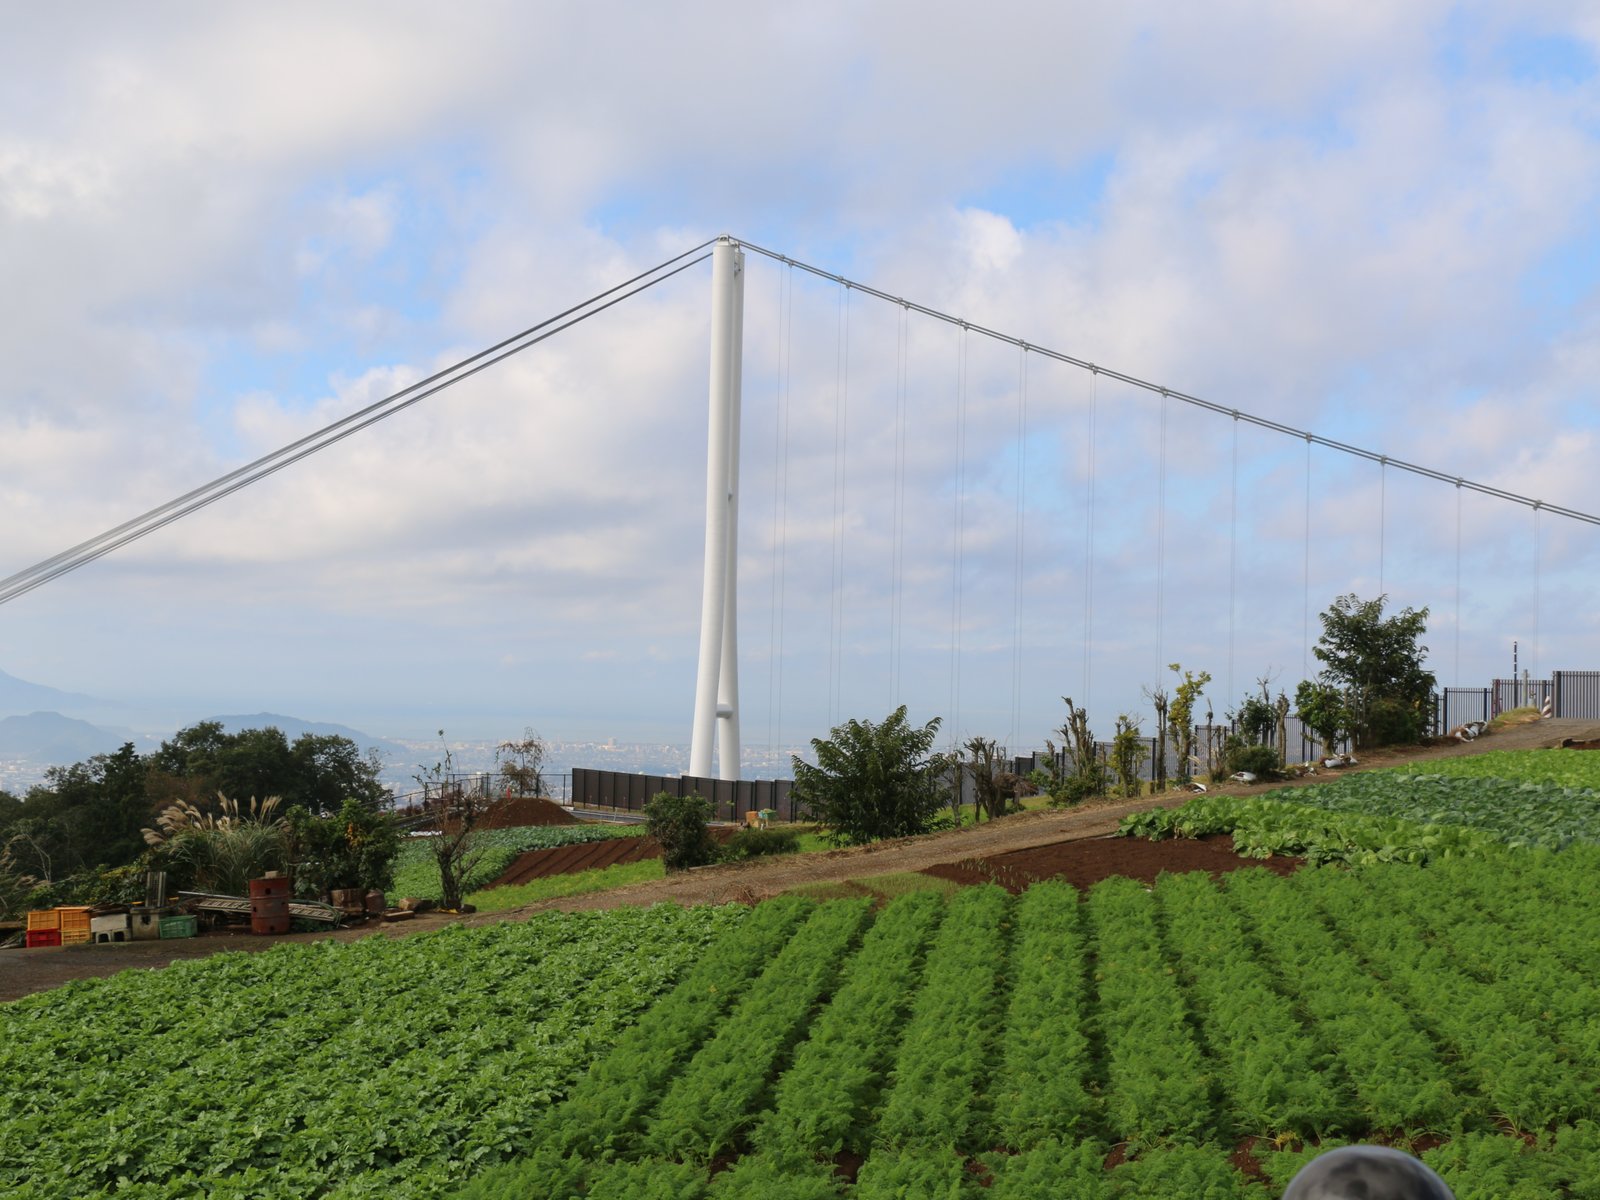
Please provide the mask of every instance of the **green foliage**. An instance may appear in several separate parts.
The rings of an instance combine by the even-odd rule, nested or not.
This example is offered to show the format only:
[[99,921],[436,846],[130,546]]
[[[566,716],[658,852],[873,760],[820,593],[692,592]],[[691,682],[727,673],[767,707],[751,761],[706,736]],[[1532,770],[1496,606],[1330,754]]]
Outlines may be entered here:
[[1237,733],[1246,745],[1261,745],[1270,742],[1276,725],[1276,711],[1263,686],[1262,695],[1246,695],[1233,715]]
[[495,887],[468,893],[466,899],[482,913],[504,912],[546,900],[610,890],[663,878],[665,873],[660,859],[648,859],[635,862],[536,879],[520,884]]
[[1096,977],[1100,1004],[1118,1018],[1105,1026],[1107,1064],[1105,1101],[1107,1118],[1134,1149],[1171,1142],[1198,1143],[1216,1129],[1211,1076],[1191,1022],[1179,980],[1165,963],[1152,895],[1132,879],[1112,878],[1096,886],[1089,895],[1088,915],[1100,951]]
[[226,732],[219,722],[209,721],[182,729],[148,757],[149,795],[158,804],[184,800],[194,803],[217,792],[239,797],[279,796],[287,806],[298,804],[319,815],[337,812],[345,800],[355,798],[376,807],[388,794],[378,779],[382,767],[375,755],[363,757],[356,743],[340,735],[301,734],[292,744],[277,727]]
[[171,890],[188,887],[236,896],[247,896],[249,881],[271,872],[285,872],[288,867],[288,826],[277,814],[277,797],[249,802],[248,807],[229,797],[218,796],[218,812],[203,812],[185,803],[168,807],[159,820],[160,830],[146,830],[146,839],[153,845],[152,864],[168,871]]
[[877,1130],[879,1143],[902,1147],[952,1146],[969,1152],[987,1147],[985,1119],[978,1098],[989,1067],[986,1030],[992,1027],[1000,1011],[1000,980],[1004,965],[1010,898],[997,887],[986,885],[959,892],[947,905],[947,915],[929,950],[923,986],[917,995],[893,1070],[895,1084],[884,1106]]
[[941,722],[936,718],[919,728],[910,725],[903,705],[881,723],[853,720],[832,729],[830,739],[813,739],[811,744],[818,762],[814,767],[795,755],[793,801],[814,820],[827,827],[834,844],[861,844],[884,838],[924,833],[944,800],[942,778],[949,766],[945,756],[931,752]]
[[742,828],[722,847],[719,856],[722,861],[737,862],[759,857],[795,853],[800,850],[801,840],[799,832],[791,828],[771,826],[765,828]]
[[1339,742],[1350,733],[1352,719],[1346,704],[1344,691],[1334,685],[1303,680],[1296,689],[1295,705],[1300,720],[1315,733],[1322,745],[1322,754],[1326,757],[1337,754]]
[[1119,793],[1125,798],[1134,798],[1142,793],[1142,783],[1139,777],[1139,768],[1150,755],[1150,748],[1140,729],[1139,718],[1126,714],[1117,716],[1110,754],[1111,763],[1116,775]]
[[[1050,807],[1066,807],[1105,793],[1108,786],[1108,773],[1088,724],[1087,712],[1075,706],[1070,698],[1062,697],[1068,712],[1067,720],[1058,732],[1064,741],[1060,752],[1052,740],[1046,740],[1047,753],[1046,764],[1042,772],[1036,771],[1035,788],[1048,796]],[[1064,770],[1064,760],[1070,761],[1071,771]]]
[[870,1116],[909,1008],[909,999],[920,977],[922,955],[944,908],[933,892],[909,893],[889,904],[874,923],[842,977],[839,990],[812,1027],[775,1091],[772,1110],[755,1130],[751,1141],[764,1152],[802,1160],[836,1155],[847,1148],[859,1154],[871,1144]]
[[993,819],[1018,809],[1017,798],[1022,781],[1015,773],[997,769],[997,755],[999,748],[995,740],[975,736],[965,744],[966,758],[956,755],[955,764],[958,774],[955,786],[960,787],[960,775],[972,778],[975,809],[979,813]]
[[[643,826],[634,825],[576,824],[572,825],[516,827],[497,829],[480,829],[475,832],[478,856],[473,872],[462,881],[466,892],[478,892],[498,879],[518,856],[527,851],[549,849],[621,837],[644,835]],[[427,836],[412,836],[401,843],[395,862],[393,889],[400,896],[441,900],[443,895],[436,863]]]
[[1298,789],[1293,792],[1251,797],[1211,795],[1197,797],[1179,808],[1130,815],[1119,826],[1120,834],[1158,839],[1171,836],[1200,837],[1217,833],[1232,833],[1236,852],[1247,857],[1300,856],[1315,865],[1396,862],[1418,864],[1460,855],[1481,856],[1494,848],[1494,840],[1486,833],[1457,826],[1435,826],[1358,811],[1336,812],[1296,802],[1300,797],[1322,789]]
[[1181,667],[1177,662],[1168,667],[1182,679],[1174,688],[1168,714],[1168,723],[1177,757],[1179,782],[1187,782],[1192,778],[1195,747],[1194,738],[1197,704],[1212,677],[1209,672],[1201,671],[1198,675]]
[[805,1034],[813,1004],[834,985],[841,961],[858,940],[871,911],[867,900],[842,900],[819,906],[750,988],[726,1021],[668,1088],[644,1139],[646,1147],[660,1156],[706,1163],[732,1148],[754,1122],[770,1071]]
[[1480,830],[1512,846],[1560,849],[1575,841],[1600,842],[1600,791],[1590,788],[1574,788],[1551,782],[1446,774],[1411,774],[1404,770],[1360,772],[1320,786],[1273,794],[1288,803],[1335,813],[1354,813],[1397,818],[1428,827],[1463,827]]
[[400,846],[400,835],[391,814],[370,808],[354,798],[346,800],[335,816],[317,817],[300,804],[289,808],[285,818],[288,855],[292,863],[297,893],[309,896],[323,895],[335,889],[388,890],[393,883],[394,865]]
[[1280,759],[1278,751],[1271,746],[1260,744],[1249,744],[1237,737],[1231,737],[1225,745],[1224,768],[1227,775],[1242,772],[1249,772],[1261,780],[1272,780],[1280,775]]
[[661,791],[645,807],[647,834],[660,844],[665,868],[670,872],[707,864],[715,860],[717,848],[709,832],[708,824],[713,814],[711,804],[696,792],[682,797]]
[[[362,758],[354,743],[339,736],[303,735],[291,745],[277,729],[224,733],[219,722],[206,722],[180,731],[150,755],[140,756],[132,744],[69,766],[52,767],[22,801],[0,794],[0,854],[10,845],[12,863],[0,863],[0,876],[29,876],[47,881],[90,878],[101,868],[117,868],[141,862],[147,846],[143,833],[161,809],[185,804],[199,811],[210,810],[218,792],[245,800],[277,795],[287,804],[303,804],[314,813],[333,813],[350,797],[375,805],[387,795],[378,778],[380,763]],[[10,892],[17,884],[14,878],[0,887]]]
[[[545,1112],[698,960],[757,914],[738,905],[719,909],[662,906],[595,914],[545,914],[528,921],[388,939],[285,945],[263,953],[236,953],[79,983],[1,1006],[0,1193],[21,1197],[344,1196],[419,1200],[444,1195],[470,1174],[521,1150]],[[113,1119],[121,1122],[115,1138],[83,1135]],[[118,1036],[88,1036],[110,1023],[120,1027]]]
[[1437,680],[1422,664],[1428,649],[1418,643],[1426,628],[1428,609],[1406,609],[1386,619],[1382,614],[1386,596],[1363,602],[1354,594],[1340,595],[1321,616],[1323,632],[1313,653],[1324,666],[1320,682],[1342,692],[1357,746],[1419,740],[1425,729]]

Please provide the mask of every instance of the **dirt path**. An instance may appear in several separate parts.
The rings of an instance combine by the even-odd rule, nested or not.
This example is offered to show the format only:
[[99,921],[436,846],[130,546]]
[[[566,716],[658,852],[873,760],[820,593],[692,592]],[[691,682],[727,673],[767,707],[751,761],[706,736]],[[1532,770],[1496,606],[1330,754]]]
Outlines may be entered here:
[[[752,902],[801,885],[909,871],[1064,841],[1108,835],[1128,813],[1181,804],[1187,796],[1175,795],[1129,802],[1102,802],[1070,810],[1021,813],[965,829],[825,853],[706,868],[613,891],[555,900],[502,913],[458,917],[430,915],[408,923],[275,938],[253,938],[247,934],[110,946],[0,951],[0,1001],[14,999],[77,979],[107,976],[129,968],[155,968],[224,951],[258,952],[286,942],[356,939],[380,932],[403,937],[458,921],[476,925],[523,918],[544,910],[577,911],[666,902],[682,904]],[[1359,769],[1384,768],[1490,751],[1553,747],[1565,741],[1600,741],[1600,722],[1551,720],[1510,727],[1472,743],[1376,752],[1362,757]],[[1282,788],[1283,783],[1217,788],[1230,794],[1254,794]],[[1328,772],[1296,782],[1293,786],[1311,786],[1337,777],[1344,772]]]
[[[752,902],[804,884],[923,869],[968,858],[986,857],[1054,842],[1112,834],[1124,815],[1157,807],[1173,807],[1187,800],[1186,794],[1130,802],[1103,802],[1070,810],[1027,812],[964,829],[823,854],[698,869],[681,875],[606,892],[548,901],[499,916],[522,915],[544,910],[577,911],[662,902],[695,903]],[[1519,750],[1558,746],[1565,740],[1577,742],[1600,739],[1600,721],[1549,720],[1508,727],[1474,742],[1384,750],[1362,755],[1356,770],[1388,768],[1496,750]],[[1283,782],[1253,785],[1225,785],[1211,790],[1241,796],[1283,789]],[[1324,772],[1292,782],[1289,786],[1314,786],[1339,777],[1347,771]]]

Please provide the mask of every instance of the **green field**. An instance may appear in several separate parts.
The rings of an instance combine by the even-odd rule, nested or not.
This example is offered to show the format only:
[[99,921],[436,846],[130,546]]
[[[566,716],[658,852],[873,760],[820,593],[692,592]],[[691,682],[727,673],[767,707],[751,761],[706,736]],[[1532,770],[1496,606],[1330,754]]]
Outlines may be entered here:
[[[1419,823],[1386,812],[1401,791],[1363,784],[1374,812],[1319,809],[1257,797],[1263,811],[1442,840],[1422,865],[1396,861],[1276,874],[1163,876],[1153,889],[1114,878],[1086,895],[1046,882],[1015,898],[991,886],[823,902],[789,896],[754,908],[621,910],[346,944],[293,945],[86,982],[0,1007],[0,1193],[31,1198],[63,1196],[770,1198],[1275,1197],[1308,1151],[1357,1139],[1419,1146],[1464,1200],[1600,1196],[1600,912],[1592,901],[1600,850],[1579,836],[1580,809],[1547,831],[1558,851],[1501,844],[1506,830]],[[1572,769],[1537,757],[1494,764],[1500,772]],[[1549,793],[1466,773],[1513,797]]]
[[[527,851],[549,849],[618,837],[643,836],[643,827],[638,825],[577,824],[477,830],[473,836],[476,865],[466,882],[466,892],[477,891],[499,877],[519,855]],[[398,897],[443,898],[438,873],[427,837],[412,837],[403,843],[396,861],[395,877],[390,891]]]

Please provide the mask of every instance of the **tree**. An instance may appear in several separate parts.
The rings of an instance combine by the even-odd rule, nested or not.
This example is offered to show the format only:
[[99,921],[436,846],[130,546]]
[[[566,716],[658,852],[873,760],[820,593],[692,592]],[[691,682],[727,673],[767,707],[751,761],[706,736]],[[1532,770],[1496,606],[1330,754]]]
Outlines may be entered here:
[[369,808],[377,808],[389,800],[389,792],[379,780],[383,767],[381,754],[375,746],[363,756],[357,743],[343,735],[302,733],[290,747],[290,760],[295,776],[290,796],[313,812],[331,814],[339,812],[346,801],[353,800]]
[[647,833],[661,846],[664,868],[669,871],[677,871],[710,863],[716,856],[716,847],[709,833],[708,823],[712,815],[712,805],[696,792],[684,797],[662,791],[646,805]]
[[1146,688],[1144,693],[1151,703],[1156,715],[1156,745],[1153,762],[1152,791],[1165,792],[1167,785],[1167,752],[1169,736],[1168,714],[1170,705],[1170,697],[1165,689],[1159,687],[1154,689]]
[[186,801],[201,807],[219,792],[236,797],[277,795],[288,805],[303,805],[312,813],[328,815],[338,812],[345,800],[353,798],[375,808],[389,795],[379,779],[383,765],[376,749],[364,757],[355,741],[341,735],[302,733],[292,744],[276,726],[227,733],[218,721],[206,721],[179,731],[148,758],[148,792],[159,804]]
[[1121,713],[1117,718],[1111,748],[1111,761],[1117,777],[1119,789],[1124,798],[1134,798],[1140,794],[1142,785],[1138,775],[1139,768],[1150,753],[1150,749],[1143,736],[1138,718]]
[[[1105,793],[1108,785],[1107,772],[1088,722],[1087,710],[1075,706],[1071,698],[1063,697],[1068,713],[1067,720],[1057,732],[1064,740],[1059,752],[1053,740],[1046,739],[1049,767],[1042,785],[1048,794],[1051,807],[1063,807]],[[1065,771],[1065,760],[1070,755],[1071,771]]]
[[992,820],[1013,810],[1021,781],[1015,773],[997,768],[998,743],[994,740],[975,736],[966,743],[967,758],[965,762],[957,762],[955,787],[958,795],[962,784],[961,774],[970,773],[973,783],[975,809]]
[[515,795],[539,797],[545,795],[542,769],[546,754],[545,743],[532,727],[526,727],[522,739],[503,742],[496,748],[496,763],[498,772],[508,788],[514,789]]
[[1209,673],[1202,671],[1197,675],[1181,668],[1180,663],[1169,664],[1170,669],[1181,676],[1182,681],[1175,686],[1168,717],[1177,759],[1179,781],[1184,784],[1191,779],[1194,757],[1195,706],[1212,677]]
[[475,830],[488,808],[488,798],[474,789],[465,789],[454,777],[452,755],[441,728],[442,756],[431,768],[420,768],[414,777],[423,790],[423,808],[432,816],[436,832],[429,842],[440,878],[443,908],[458,911],[462,908],[465,885],[486,847],[475,836]]
[[813,819],[827,827],[833,844],[861,844],[882,838],[908,836],[925,832],[943,801],[943,778],[951,766],[946,756],[931,752],[941,721],[936,717],[920,728],[910,725],[903,705],[881,723],[853,720],[833,728],[829,739],[811,739],[817,766],[793,756],[794,781],[793,800]]
[[1353,593],[1339,596],[1321,616],[1323,632],[1313,653],[1324,666],[1318,682],[1342,692],[1352,734],[1358,747],[1420,740],[1426,730],[1436,679],[1422,664],[1428,649],[1418,641],[1425,631],[1429,609],[1407,609],[1387,618],[1382,615],[1387,595],[1365,602]]
[[316,816],[303,805],[292,806],[285,816],[287,853],[298,893],[315,896],[339,889],[350,889],[387,891],[392,884],[394,863],[400,847],[400,836],[392,816],[351,796],[333,816]]
[[1348,732],[1349,718],[1344,695],[1338,688],[1310,681],[1302,681],[1297,688],[1295,703],[1299,719],[1316,734],[1322,746],[1322,755],[1327,758],[1338,752],[1338,743]]

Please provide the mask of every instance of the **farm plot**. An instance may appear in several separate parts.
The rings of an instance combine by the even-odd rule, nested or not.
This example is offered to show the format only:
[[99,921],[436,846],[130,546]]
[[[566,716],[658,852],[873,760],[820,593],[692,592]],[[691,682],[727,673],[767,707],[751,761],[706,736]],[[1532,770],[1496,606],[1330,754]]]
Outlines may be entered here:
[[1125,821],[1121,832],[1142,837],[1199,836],[1222,832],[1233,833],[1237,850],[1247,855],[1303,854],[1314,862],[1428,861],[1476,852],[1490,840],[1524,848],[1561,849],[1574,843],[1600,844],[1600,753],[1559,749],[1495,752],[1429,763],[1428,774],[1399,770],[1363,772],[1312,787],[1279,790],[1260,797],[1202,796],[1177,809],[1140,814]]
[[558,917],[406,937],[288,946],[257,954],[228,954],[76,984],[0,1007],[0,1194],[30,1200],[61,1197],[418,1197],[439,1195],[481,1161],[495,1161],[526,1141],[535,1117],[692,965],[743,952],[757,962],[775,947],[770,918],[758,924],[741,908],[687,910],[666,907]]
[[[474,835],[481,849],[465,890],[469,892],[493,885],[523,853],[535,851],[556,850],[626,839],[625,845],[644,844],[641,827],[591,824],[569,824],[480,829]],[[397,859],[393,894],[438,900],[442,895],[437,868],[426,837],[414,837],[405,842]],[[635,860],[612,858],[613,862]]]
[[663,1001],[534,1128],[519,1159],[485,1171],[460,1196],[705,1197],[837,1197],[1269,1197],[1279,1193],[1307,1149],[1352,1140],[1421,1143],[1461,1198],[1600,1194],[1600,989],[1588,979],[1600,932],[1585,895],[1600,852],[1534,853],[1501,849],[1420,871],[1396,865],[1279,876],[1252,868],[1217,879],[1164,875],[1153,888],[1113,878],[1083,897],[1065,882],[1040,883],[1015,897],[987,884],[950,898],[913,892],[870,914],[857,900],[826,903],[797,923],[738,999],[679,992]]

